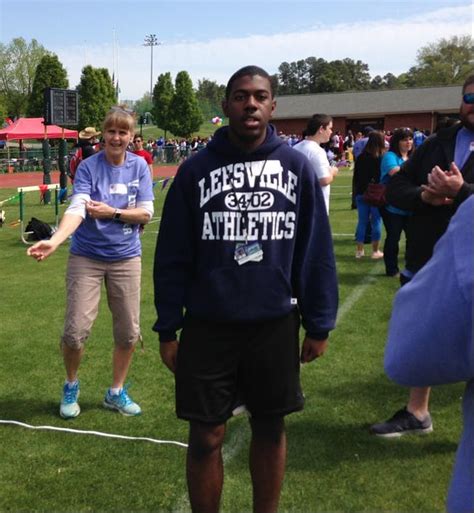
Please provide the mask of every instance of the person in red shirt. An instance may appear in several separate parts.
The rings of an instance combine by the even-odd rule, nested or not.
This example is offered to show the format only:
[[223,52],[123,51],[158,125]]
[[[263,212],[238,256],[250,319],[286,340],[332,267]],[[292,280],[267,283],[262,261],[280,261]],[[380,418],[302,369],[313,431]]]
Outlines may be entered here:
[[152,179],[153,179],[153,167],[152,165],[153,161],[151,156],[149,152],[143,148],[143,140],[141,136],[137,134],[137,135],[134,136],[133,144],[134,142],[134,149],[133,153],[142,157],[145,159],[149,167]]

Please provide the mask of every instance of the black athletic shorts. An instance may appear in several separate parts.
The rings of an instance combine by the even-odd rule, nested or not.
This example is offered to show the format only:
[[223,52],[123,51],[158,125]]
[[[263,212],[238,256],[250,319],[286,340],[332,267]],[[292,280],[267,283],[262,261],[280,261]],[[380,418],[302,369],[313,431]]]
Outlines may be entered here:
[[283,317],[264,321],[243,323],[231,322],[216,322],[186,317],[181,335],[178,352],[176,375],[176,411],[179,418],[209,423],[223,423],[230,418],[235,407],[243,403],[253,417],[281,416],[303,409],[304,401],[300,383],[299,338],[299,313],[296,309]]

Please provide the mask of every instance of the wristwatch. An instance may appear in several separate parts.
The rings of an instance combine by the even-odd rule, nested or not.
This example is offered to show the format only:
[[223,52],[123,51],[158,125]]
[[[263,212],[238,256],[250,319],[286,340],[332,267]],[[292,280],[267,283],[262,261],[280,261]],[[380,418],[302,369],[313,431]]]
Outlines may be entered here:
[[122,211],[119,209],[115,209],[113,216],[113,219],[116,220],[120,220],[121,214],[122,216]]

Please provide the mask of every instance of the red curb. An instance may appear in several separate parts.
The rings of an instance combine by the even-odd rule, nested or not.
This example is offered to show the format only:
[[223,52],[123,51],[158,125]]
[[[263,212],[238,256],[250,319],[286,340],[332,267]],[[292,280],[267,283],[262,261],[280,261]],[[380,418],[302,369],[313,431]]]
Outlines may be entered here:
[[[18,173],[14,173],[0,174],[0,189],[33,186],[37,186],[43,183],[43,172],[20,172]],[[175,176],[178,166],[154,166],[154,178],[167,178]],[[59,183],[59,171],[53,171],[51,174],[51,183]]]

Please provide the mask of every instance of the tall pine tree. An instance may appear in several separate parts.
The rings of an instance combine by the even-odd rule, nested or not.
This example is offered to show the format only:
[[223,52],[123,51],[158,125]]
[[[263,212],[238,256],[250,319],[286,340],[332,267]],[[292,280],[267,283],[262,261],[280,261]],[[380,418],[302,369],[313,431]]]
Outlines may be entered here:
[[186,71],[182,71],[177,74],[175,82],[175,91],[171,102],[170,109],[172,118],[170,125],[170,129],[176,136],[183,137],[189,137],[200,128],[203,119],[193,87],[191,79],[189,75]]
[[49,87],[60,88],[68,88],[69,84],[67,76],[67,72],[55,54],[43,56],[37,67],[29,100],[27,114],[31,117],[42,117],[44,112],[44,90]]
[[172,113],[171,113],[170,108],[174,93],[174,88],[170,72],[160,74],[159,76],[153,90],[153,96],[152,100],[153,104],[153,108],[152,113],[155,124],[166,132],[166,131],[170,130]]
[[89,126],[100,127],[107,113],[116,100],[114,85],[107,69],[103,68],[95,68],[89,65],[83,68],[80,82],[77,88],[79,95],[79,121],[80,129]]

